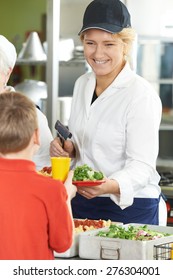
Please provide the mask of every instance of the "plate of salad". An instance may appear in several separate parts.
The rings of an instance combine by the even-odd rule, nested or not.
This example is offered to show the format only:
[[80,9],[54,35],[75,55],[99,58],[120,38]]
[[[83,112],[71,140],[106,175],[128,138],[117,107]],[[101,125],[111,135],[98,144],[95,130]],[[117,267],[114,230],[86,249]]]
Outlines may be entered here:
[[94,170],[86,164],[85,164],[81,166],[77,166],[74,170],[73,180],[73,184],[77,186],[77,187],[81,187],[86,186],[84,187],[96,186],[101,184],[105,182],[103,172]]

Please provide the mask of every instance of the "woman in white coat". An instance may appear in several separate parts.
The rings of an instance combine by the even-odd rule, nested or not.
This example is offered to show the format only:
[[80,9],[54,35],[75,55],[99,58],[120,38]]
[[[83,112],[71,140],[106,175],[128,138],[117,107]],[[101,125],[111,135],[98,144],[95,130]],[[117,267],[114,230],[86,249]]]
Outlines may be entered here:
[[[132,71],[127,60],[136,33],[131,27],[130,15],[125,5],[118,0],[94,0],[86,8],[83,20],[83,26],[79,34],[83,43],[85,57],[93,72],[84,74],[76,81],[74,89],[69,128],[73,136],[72,140],[65,141],[63,149],[58,138],[51,143],[50,154],[56,156],[73,156],[73,167],[86,164],[97,170],[102,171],[106,177],[106,182],[98,186],[78,188],[78,195],[72,200],[73,215],[78,218],[107,219],[128,223],[166,224],[166,205],[162,198],[159,183],[160,178],[156,170],[156,161],[158,153],[158,134],[162,111],[161,101],[158,95],[147,81]],[[159,215],[159,201],[163,208],[163,221]]]
[[[2,35],[0,35],[0,93],[5,92],[14,91],[13,87],[7,85],[9,79],[15,65],[17,56],[15,47],[14,46],[7,38]],[[48,126],[48,122],[46,117],[37,107],[37,114],[39,126],[40,134],[40,147],[38,147],[38,152],[34,155],[33,160],[35,162],[37,170],[41,169],[45,166],[50,166],[50,157],[49,152],[50,142],[52,141],[53,137],[51,132]]]

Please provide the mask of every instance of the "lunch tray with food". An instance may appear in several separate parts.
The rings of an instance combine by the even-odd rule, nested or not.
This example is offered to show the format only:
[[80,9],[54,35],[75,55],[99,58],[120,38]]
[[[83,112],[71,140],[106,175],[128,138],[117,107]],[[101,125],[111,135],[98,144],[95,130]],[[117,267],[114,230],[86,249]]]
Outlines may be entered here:
[[130,224],[126,225],[111,225],[110,227],[101,229],[93,230],[89,232],[86,232],[79,236],[79,257],[83,259],[102,259],[137,260],[148,260],[169,259],[173,259],[173,227],[169,227],[149,225]]
[[90,231],[97,229],[107,228],[108,227],[112,224],[123,224],[118,222],[113,222],[110,220],[101,220],[81,219],[74,219],[75,231],[75,235],[73,244],[70,249],[62,253],[53,252],[55,257],[65,258],[69,258],[74,257],[79,255],[79,236],[84,233]]

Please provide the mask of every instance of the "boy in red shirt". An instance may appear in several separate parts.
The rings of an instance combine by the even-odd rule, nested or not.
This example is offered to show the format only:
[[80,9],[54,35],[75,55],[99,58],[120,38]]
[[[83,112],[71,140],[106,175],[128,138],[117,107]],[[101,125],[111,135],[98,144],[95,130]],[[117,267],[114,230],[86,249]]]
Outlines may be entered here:
[[24,95],[17,92],[12,93],[4,93],[0,94],[0,222],[1,224],[0,237],[1,244],[0,249],[0,259],[19,259],[48,260],[54,259],[53,251],[63,252],[71,247],[73,239],[73,221],[71,211],[71,199],[76,195],[76,188],[72,183],[72,178],[73,174],[71,170],[64,184],[59,181],[44,176],[37,173],[35,165],[32,159],[33,155],[39,147],[39,134],[37,120],[36,108],[32,101]]

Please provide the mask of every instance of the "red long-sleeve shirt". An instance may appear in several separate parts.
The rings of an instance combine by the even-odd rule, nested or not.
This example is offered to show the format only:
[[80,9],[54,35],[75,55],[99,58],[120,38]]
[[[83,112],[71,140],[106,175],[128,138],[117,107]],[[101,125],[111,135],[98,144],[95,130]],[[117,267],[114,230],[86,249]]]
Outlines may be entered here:
[[66,251],[72,245],[72,222],[66,202],[67,198],[66,190],[61,182],[38,174],[35,170],[35,165],[33,162],[26,160],[17,160],[0,158],[0,244],[0,259],[12,259],[10,260],[19,259],[30,259],[34,260],[39,259],[45,260],[50,259],[54,259],[53,250],[60,252]]

